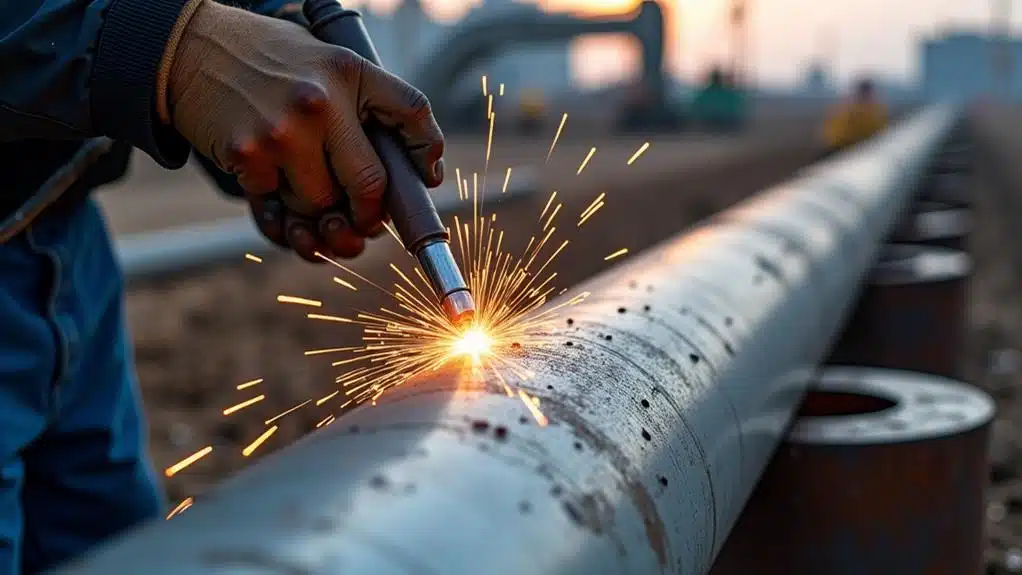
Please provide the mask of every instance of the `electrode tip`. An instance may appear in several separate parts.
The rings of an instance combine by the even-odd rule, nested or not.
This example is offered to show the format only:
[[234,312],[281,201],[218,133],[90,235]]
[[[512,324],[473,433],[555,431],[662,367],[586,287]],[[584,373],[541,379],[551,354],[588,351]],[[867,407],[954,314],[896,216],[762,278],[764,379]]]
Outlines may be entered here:
[[445,314],[452,324],[459,327],[470,323],[474,319],[476,307],[472,296],[470,292],[466,290],[459,290],[451,293],[444,297],[441,303],[442,308]]

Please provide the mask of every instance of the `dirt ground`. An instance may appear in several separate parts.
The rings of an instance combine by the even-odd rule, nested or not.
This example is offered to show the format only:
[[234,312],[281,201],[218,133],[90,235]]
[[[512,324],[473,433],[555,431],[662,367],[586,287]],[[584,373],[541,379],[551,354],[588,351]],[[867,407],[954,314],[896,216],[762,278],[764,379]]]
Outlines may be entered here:
[[998,401],[998,417],[993,429],[987,520],[988,558],[987,574],[1022,573],[1022,416],[1022,396],[1019,392],[1022,381],[1022,301],[1022,245],[1019,241],[1019,232],[1022,228],[1022,170],[1017,161],[1022,149],[1022,134],[1016,128],[1022,118],[1021,111],[987,110],[978,112],[972,128],[976,145],[976,169],[973,185],[977,200],[976,219],[979,224],[970,242],[975,268],[972,280],[969,316],[970,338],[967,352],[968,366],[967,378],[988,390]]

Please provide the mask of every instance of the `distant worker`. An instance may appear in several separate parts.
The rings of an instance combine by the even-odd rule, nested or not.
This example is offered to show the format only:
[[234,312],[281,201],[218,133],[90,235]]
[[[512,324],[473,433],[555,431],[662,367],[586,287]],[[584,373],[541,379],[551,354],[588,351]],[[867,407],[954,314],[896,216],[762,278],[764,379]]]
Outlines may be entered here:
[[848,148],[869,139],[887,128],[888,124],[888,112],[885,105],[877,99],[873,82],[867,78],[857,82],[853,96],[847,101],[838,106],[827,118],[824,133],[826,151],[828,155]]
[[709,73],[703,86],[696,94],[691,105],[691,112],[695,121],[711,131],[720,132],[727,132],[740,129],[745,119],[746,102],[743,92],[734,82],[730,74],[720,67],[714,67]]

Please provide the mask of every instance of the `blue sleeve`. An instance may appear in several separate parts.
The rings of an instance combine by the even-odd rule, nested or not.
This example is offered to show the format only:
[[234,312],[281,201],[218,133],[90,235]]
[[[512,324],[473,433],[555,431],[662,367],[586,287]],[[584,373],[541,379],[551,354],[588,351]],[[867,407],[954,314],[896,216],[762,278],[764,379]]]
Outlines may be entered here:
[[[186,162],[191,147],[180,135],[160,122],[155,108],[156,79],[166,42],[187,0],[13,0],[0,3],[0,63],[0,142],[28,139],[75,139],[103,135],[128,142],[146,152],[165,167],[178,168]],[[241,3],[263,14],[273,14],[290,3],[285,0]]]

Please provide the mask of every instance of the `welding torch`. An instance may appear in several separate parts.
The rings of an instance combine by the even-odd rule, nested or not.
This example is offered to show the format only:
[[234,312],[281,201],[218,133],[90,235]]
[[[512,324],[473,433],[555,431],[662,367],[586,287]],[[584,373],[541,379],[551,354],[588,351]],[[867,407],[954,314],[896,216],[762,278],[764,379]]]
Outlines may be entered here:
[[[387,185],[384,195],[384,206],[404,247],[416,258],[426,275],[445,315],[457,327],[471,322],[475,315],[475,301],[450,248],[450,234],[442,222],[425,185],[406,152],[392,132],[371,118],[363,127],[387,173]],[[357,11],[344,9],[337,0],[304,0],[303,9],[311,33],[322,41],[351,50],[375,65],[382,66],[380,58]],[[302,202],[290,190],[284,189],[281,194],[284,202],[289,208],[312,217],[315,210]],[[347,206],[338,206],[343,212],[348,213]]]

